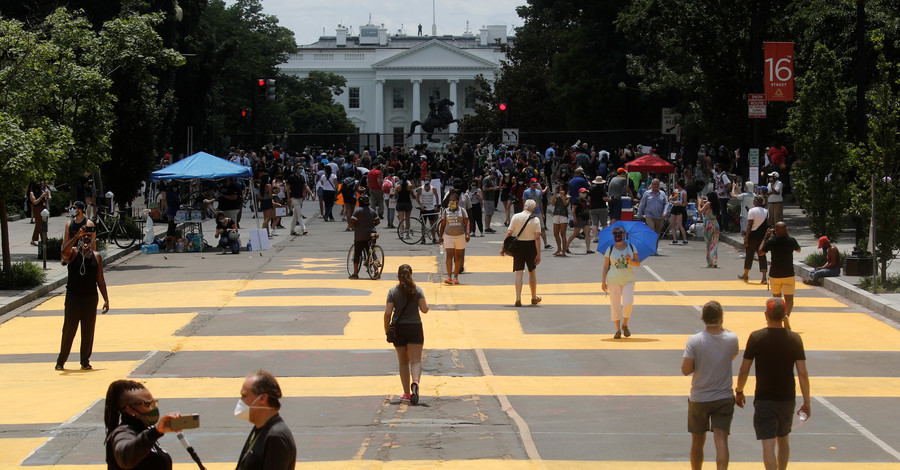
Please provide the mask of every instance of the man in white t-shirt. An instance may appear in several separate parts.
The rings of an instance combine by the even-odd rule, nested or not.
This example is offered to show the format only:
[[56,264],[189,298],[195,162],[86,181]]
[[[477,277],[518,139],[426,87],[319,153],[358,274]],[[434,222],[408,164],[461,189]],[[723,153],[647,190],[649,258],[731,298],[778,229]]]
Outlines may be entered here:
[[423,186],[417,189],[416,194],[416,199],[418,206],[427,226],[430,231],[430,235],[433,243],[437,244],[437,221],[439,202],[440,202],[438,190],[431,185],[431,181],[426,180]]
[[692,436],[690,456],[692,468],[701,468],[704,458],[703,451],[707,431],[713,430],[716,453],[717,468],[727,468],[729,460],[728,439],[735,406],[735,397],[733,390],[732,362],[739,352],[738,338],[736,334],[723,328],[723,309],[717,301],[710,301],[702,308],[702,318],[706,326],[705,330],[689,337],[685,348],[681,370],[684,375],[693,375],[691,385],[688,416],[688,429]]
[[[744,235],[745,258],[743,275],[738,276],[739,280],[749,281],[749,271],[752,266],[754,257],[757,253],[762,242],[769,227],[768,222],[768,212],[763,206],[765,202],[763,196],[755,195],[753,201],[754,207],[748,210],[748,217],[747,229]],[[762,279],[761,284],[767,284],[767,259],[765,254],[758,255],[759,261],[759,267],[762,274]]]
[[[531,293],[531,304],[536,305],[543,299],[536,294],[537,285],[536,274],[536,266],[541,262],[541,242],[540,238],[541,224],[539,217],[532,217],[536,204],[533,199],[529,199],[524,202],[524,210],[512,216],[506,236],[517,236],[517,241],[515,247],[515,253],[513,257],[513,270],[515,274],[516,299],[515,306],[522,306],[521,299],[524,271],[526,264],[529,271],[529,285]],[[502,247],[499,254],[504,255]]]

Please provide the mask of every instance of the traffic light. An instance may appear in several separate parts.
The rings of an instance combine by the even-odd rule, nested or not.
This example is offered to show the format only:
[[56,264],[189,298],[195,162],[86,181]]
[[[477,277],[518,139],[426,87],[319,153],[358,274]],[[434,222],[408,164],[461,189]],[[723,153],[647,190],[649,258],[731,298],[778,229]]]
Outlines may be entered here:
[[508,127],[508,111],[507,113],[508,108],[506,103],[501,102],[498,106],[498,109],[500,113],[500,117],[502,122],[503,127]]
[[501,112],[505,112],[507,109],[507,105],[504,103],[500,103],[498,107],[498,108]]
[[266,79],[266,99],[269,101],[275,101],[276,97],[275,79]]
[[256,88],[257,92],[256,93],[257,97],[262,98],[266,97],[267,83],[266,79],[258,79]]
[[242,110],[241,108],[241,119],[245,120],[246,119],[249,117],[250,112],[247,108],[243,108]]

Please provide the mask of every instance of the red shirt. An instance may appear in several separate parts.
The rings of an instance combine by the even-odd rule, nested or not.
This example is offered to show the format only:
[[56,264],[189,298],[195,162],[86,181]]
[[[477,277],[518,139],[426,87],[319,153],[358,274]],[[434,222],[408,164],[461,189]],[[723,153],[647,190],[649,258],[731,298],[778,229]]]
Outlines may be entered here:
[[769,151],[769,156],[770,160],[774,166],[778,167],[783,168],[785,164],[788,152],[783,146],[781,147],[771,147]]
[[424,181],[424,180],[428,179],[428,169],[427,160],[423,160],[420,166],[421,171],[421,175],[420,179]]
[[381,185],[382,175],[381,170],[373,169],[368,172],[367,177],[368,185],[369,189],[374,190],[381,190]]

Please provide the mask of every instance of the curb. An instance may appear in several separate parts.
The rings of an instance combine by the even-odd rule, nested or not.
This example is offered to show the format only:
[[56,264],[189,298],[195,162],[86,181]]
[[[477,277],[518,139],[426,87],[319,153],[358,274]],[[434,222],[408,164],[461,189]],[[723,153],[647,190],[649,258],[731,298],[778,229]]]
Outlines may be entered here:
[[[894,321],[900,322],[900,306],[886,301],[871,293],[863,290],[839,278],[824,278],[821,287],[837,295],[844,297],[857,304]],[[810,279],[811,268],[801,262],[793,262],[795,275],[803,279]],[[721,240],[738,249],[744,249],[743,240],[738,239],[729,233],[723,236],[719,235]]]
[[[6,322],[9,318],[3,318],[5,315],[26,304],[46,295],[67,283],[68,276],[64,275],[59,278],[34,289],[28,290],[15,296],[11,301],[4,305],[0,306],[0,323]],[[139,246],[135,245],[127,249],[121,249],[104,259],[104,265],[114,262],[135,251],[140,250]]]

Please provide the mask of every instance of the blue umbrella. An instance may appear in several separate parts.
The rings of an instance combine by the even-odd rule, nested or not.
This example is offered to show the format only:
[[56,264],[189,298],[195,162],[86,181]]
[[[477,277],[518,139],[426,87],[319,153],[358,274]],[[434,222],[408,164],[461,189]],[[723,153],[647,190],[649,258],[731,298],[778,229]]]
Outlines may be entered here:
[[642,261],[648,257],[657,253],[657,246],[659,235],[644,223],[639,221],[618,221],[599,232],[598,239],[597,252],[603,254],[615,243],[612,232],[615,227],[621,227],[625,229],[626,233],[626,242],[633,245],[638,254],[640,260]]

